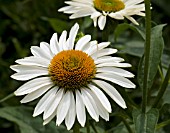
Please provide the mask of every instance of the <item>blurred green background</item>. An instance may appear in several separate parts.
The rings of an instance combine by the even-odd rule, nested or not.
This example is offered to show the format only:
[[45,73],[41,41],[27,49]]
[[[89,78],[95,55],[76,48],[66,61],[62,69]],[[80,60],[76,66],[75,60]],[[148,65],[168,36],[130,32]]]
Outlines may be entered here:
[[[34,45],[38,45],[42,41],[49,42],[51,37],[54,32],[58,32],[60,34],[64,29],[68,30],[77,20],[81,26],[81,32],[92,34],[93,38],[101,40],[100,35],[96,36],[94,33],[100,34],[102,32],[97,29],[93,27],[93,24],[89,17],[75,20],[69,20],[67,15],[62,13],[56,12],[59,8],[65,5],[63,0],[4,0],[0,0],[0,99],[2,99],[16,90],[24,82],[19,82],[12,79],[9,77],[14,73],[9,67],[10,65],[15,64],[15,60],[30,55],[30,46]],[[166,69],[170,61],[170,0],[152,0],[152,16],[153,24],[167,24],[163,31],[163,35],[165,42],[165,48],[162,63],[163,61]],[[141,47],[139,39],[137,35],[132,31],[130,30],[121,36],[120,35],[118,43],[115,44],[115,47],[122,49],[122,56],[126,58],[126,61],[130,61],[133,65],[132,71],[136,74],[139,60],[142,55],[143,50],[143,46]],[[0,124],[0,132],[11,133],[19,132],[18,126],[12,122],[16,122],[18,124],[14,119],[8,117],[8,120],[4,119],[3,114],[0,110]],[[7,112],[12,108],[9,107],[20,106],[19,99],[20,101],[21,97],[12,97],[12,98],[0,103],[0,108],[8,107]],[[141,102],[141,93],[136,90],[131,95],[136,103]],[[17,110],[20,112],[28,111],[29,109],[24,107],[19,108],[15,108],[11,111],[15,111]],[[162,119],[170,119],[170,114],[166,111]],[[26,116],[22,115],[23,119],[31,119],[32,110],[30,109],[30,116]],[[49,130],[43,129],[43,131],[37,129],[37,133],[42,132],[52,132]],[[133,46],[128,44],[132,44],[132,39],[130,38],[134,38],[137,40]],[[165,132],[170,129],[167,125],[164,130],[159,132]],[[114,41],[112,38],[112,32],[110,38],[114,45]],[[64,132],[68,132],[63,129],[58,130]],[[29,106],[34,105],[34,103],[30,103]],[[118,124],[111,120],[111,123]],[[122,38],[127,36],[126,40]],[[134,51],[140,48],[140,51]],[[134,81],[137,84],[136,78]],[[170,94],[170,87],[168,94]],[[39,119],[41,122],[41,116]],[[24,131],[21,132],[25,133]]]

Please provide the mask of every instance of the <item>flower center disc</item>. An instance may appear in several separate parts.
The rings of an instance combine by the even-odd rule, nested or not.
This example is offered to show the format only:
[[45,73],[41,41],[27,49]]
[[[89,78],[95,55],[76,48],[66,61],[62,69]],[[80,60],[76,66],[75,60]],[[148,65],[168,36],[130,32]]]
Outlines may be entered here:
[[58,86],[63,88],[66,89],[78,89],[83,86],[85,86],[94,78],[96,71],[96,67],[93,59],[85,53],[81,51],[77,50],[66,50],[68,51],[63,51],[54,56],[49,66],[49,73],[51,76],[52,81]]
[[112,12],[116,12],[121,10],[125,8],[125,7],[124,3],[120,0],[94,0],[94,4],[95,8],[101,11]]

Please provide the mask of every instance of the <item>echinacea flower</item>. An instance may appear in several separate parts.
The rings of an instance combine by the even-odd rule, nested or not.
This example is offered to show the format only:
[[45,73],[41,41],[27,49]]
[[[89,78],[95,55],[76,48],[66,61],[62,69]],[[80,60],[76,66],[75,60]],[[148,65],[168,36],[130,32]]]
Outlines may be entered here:
[[37,116],[43,113],[44,124],[49,123],[56,116],[56,125],[60,125],[65,119],[65,124],[68,130],[72,128],[76,118],[82,127],[84,126],[86,121],[86,110],[95,121],[99,121],[99,116],[100,116],[107,121],[109,120],[109,114],[112,110],[111,109],[111,105],[108,99],[105,95],[104,92],[110,96],[117,104],[123,108],[127,108],[124,100],[119,93],[110,83],[114,83],[126,88],[135,88],[135,86],[128,78],[134,77],[133,74],[119,67],[130,67],[131,65],[127,63],[122,63],[123,59],[119,57],[111,56],[118,51],[112,48],[105,48],[111,43],[107,42],[97,43],[97,41],[91,41],[91,35],[85,35],[75,42],[79,26],[80,25],[75,24],[71,29],[67,40],[67,31],[63,31],[61,35],[58,40],[57,33],[54,33],[50,41],[50,44],[43,42],[40,43],[40,47],[36,46],[31,46],[31,52],[34,56],[25,57],[25,58],[16,60],[17,65],[12,65],[11,69],[17,72],[11,76],[14,79],[24,81],[30,80],[24,84],[13,93],[17,96],[26,95],[21,101],[21,103],[26,103],[34,100],[42,96],[34,110],[33,117]]
[[70,6],[63,7],[58,10],[58,11],[63,12],[68,14],[72,14],[69,19],[73,19],[87,16],[91,16],[91,19],[93,19],[94,25],[96,27],[98,22],[98,25],[101,30],[105,29],[104,28],[106,23],[106,17],[108,16],[114,19],[118,20],[122,20],[126,18],[132,22],[136,25],[138,25],[138,22],[131,16],[134,15],[145,16],[145,13],[142,11],[145,11],[145,7],[143,1],[145,0],[73,0],[64,2]]

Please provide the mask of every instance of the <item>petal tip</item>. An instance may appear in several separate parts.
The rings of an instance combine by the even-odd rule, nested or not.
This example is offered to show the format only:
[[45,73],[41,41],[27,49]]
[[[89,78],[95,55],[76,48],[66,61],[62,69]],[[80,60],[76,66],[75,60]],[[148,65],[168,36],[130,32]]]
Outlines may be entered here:
[[43,126],[44,126],[48,123],[45,122],[43,122]]
[[126,109],[127,108],[126,103],[125,103],[120,106],[124,109]]
[[21,94],[16,90],[14,93],[15,96],[20,96]]
[[73,126],[67,126],[67,130],[70,130],[72,127]]
[[31,116],[35,117],[39,114],[33,113],[33,115]]

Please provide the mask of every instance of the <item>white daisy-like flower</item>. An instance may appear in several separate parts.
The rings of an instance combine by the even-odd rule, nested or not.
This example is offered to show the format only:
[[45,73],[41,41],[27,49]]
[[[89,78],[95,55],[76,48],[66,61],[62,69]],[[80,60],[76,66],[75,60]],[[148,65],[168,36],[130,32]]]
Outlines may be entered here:
[[24,81],[30,80],[24,84],[13,93],[17,96],[26,95],[21,101],[21,103],[26,103],[34,100],[42,96],[34,110],[33,117],[37,116],[43,113],[44,124],[49,123],[56,116],[56,125],[60,125],[65,119],[65,125],[69,131],[72,127],[77,117],[79,124],[84,127],[86,120],[86,110],[95,121],[99,121],[99,116],[100,116],[107,121],[109,120],[109,114],[112,110],[111,109],[111,105],[108,99],[105,95],[104,92],[110,96],[117,104],[123,108],[127,108],[124,100],[119,93],[111,84],[112,83],[117,84],[123,87],[128,88],[135,88],[135,86],[128,78],[134,77],[133,74],[119,67],[131,67],[131,65],[127,63],[122,63],[123,59],[119,57],[114,57],[111,55],[117,52],[117,50],[112,48],[106,48],[111,42],[107,42],[97,43],[97,41],[91,41],[91,35],[85,35],[77,40],[76,39],[77,33],[79,28],[79,24],[75,24],[71,29],[67,38],[67,31],[63,31],[61,35],[58,40],[57,33],[54,33],[50,41],[50,44],[43,42],[40,43],[40,47],[36,46],[31,46],[31,52],[34,56],[25,57],[25,58],[16,60],[17,65],[12,65],[11,69],[17,72],[11,76],[14,79]]
[[145,16],[145,13],[142,11],[145,11],[145,7],[143,1],[145,0],[73,0],[69,1],[64,2],[68,5],[70,5],[59,9],[58,11],[63,12],[68,14],[72,14],[69,19],[73,19],[87,16],[91,16],[91,19],[93,19],[94,25],[96,27],[98,23],[99,28],[102,30],[104,29],[106,22],[106,17],[108,16],[117,20],[122,20],[125,18],[129,19],[132,22],[136,25],[138,25],[138,22],[131,16],[134,15]]

